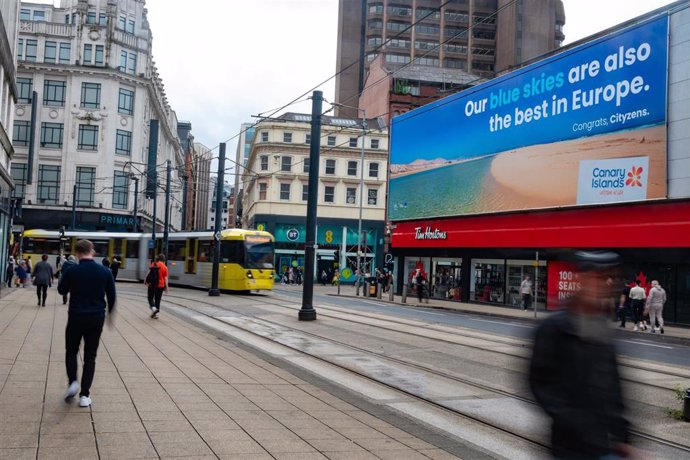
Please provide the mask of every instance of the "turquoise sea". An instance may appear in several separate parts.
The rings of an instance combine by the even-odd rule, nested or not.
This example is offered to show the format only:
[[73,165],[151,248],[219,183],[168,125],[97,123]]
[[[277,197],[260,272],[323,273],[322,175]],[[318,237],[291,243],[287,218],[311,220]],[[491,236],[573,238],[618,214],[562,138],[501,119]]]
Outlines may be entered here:
[[479,212],[480,200],[483,189],[483,183],[491,175],[490,168],[494,155],[479,159],[396,178],[390,180],[388,219],[397,220],[456,215]]

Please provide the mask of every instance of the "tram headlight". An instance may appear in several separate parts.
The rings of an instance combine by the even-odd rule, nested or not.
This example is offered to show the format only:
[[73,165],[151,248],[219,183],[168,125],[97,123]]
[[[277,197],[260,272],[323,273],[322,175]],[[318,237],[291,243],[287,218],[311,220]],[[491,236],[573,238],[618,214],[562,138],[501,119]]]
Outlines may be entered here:
[[249,270],[247,270],[247,274],[246,272],[247,278],[252,279],[253,277],[253,275],[251,271]]

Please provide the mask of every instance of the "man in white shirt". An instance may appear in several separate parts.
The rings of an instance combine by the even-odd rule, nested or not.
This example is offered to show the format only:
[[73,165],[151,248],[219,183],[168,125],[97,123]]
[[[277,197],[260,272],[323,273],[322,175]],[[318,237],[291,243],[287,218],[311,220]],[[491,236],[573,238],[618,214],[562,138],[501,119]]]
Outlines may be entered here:
[[522,304],[523,310],[527,310],[527,309],[531,308],[532,298],[532,283],[529,275],[525,275],[524,279],[521,284],[520,288],[520,292],[522,299]]
[[646,296],[645,290],[640,285],[640,280],[635,280],[636,285],[630,291],[631,306],[633,319],[635,325],[632,331],[638,331],[639,329],[646,330],[647,328],[643,319],[643,312]]

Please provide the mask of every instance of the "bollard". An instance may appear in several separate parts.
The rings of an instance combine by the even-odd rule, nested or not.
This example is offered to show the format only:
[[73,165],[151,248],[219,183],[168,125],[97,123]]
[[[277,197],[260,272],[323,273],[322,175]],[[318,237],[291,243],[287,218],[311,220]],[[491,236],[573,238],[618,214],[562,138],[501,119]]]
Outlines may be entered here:
[[340,286],[341,284],[339,278],[337,281],[337,295],[340,295]]
[[381,283],[377,283],[377,299],[382,299],[382,290],[383,286]]
[[356,279],[355,284],[356,292],[356,296],[359,296],[360,290],[360,280],[358,279]]
[[403,304],[406,303],[407,293],[407,284],[403,284],[402,294],[402,298],[401,301]]
[[389,287],[389,301],[392,302],[394,301],[394,286],[392,282]]
[[369,297],[369,284],[366,280],[364,283],[363,297]]
[[683,413],[685,421],[690,421],[690,388],[688,388],[686,393],[684,397],[684,409]]

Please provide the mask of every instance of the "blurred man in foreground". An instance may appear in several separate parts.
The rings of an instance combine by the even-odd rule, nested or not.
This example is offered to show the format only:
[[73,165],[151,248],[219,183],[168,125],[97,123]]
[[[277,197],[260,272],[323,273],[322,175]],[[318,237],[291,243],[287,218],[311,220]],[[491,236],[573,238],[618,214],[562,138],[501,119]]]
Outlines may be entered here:
[[592,252],[578,251],[575,256],[581,289],[570,301],[566,310],[548,318],[537,328],[529,376],[531,388],[538,402],[552,419],[552,453],[556,459],[604,459],[631,458],[634,452],[628,442],[628,424],[623,415],[624,409],[615,351],[609,329],[602,311],[611,293],[606,281],[618,263],[618,257],[616,253],[596,251]]

